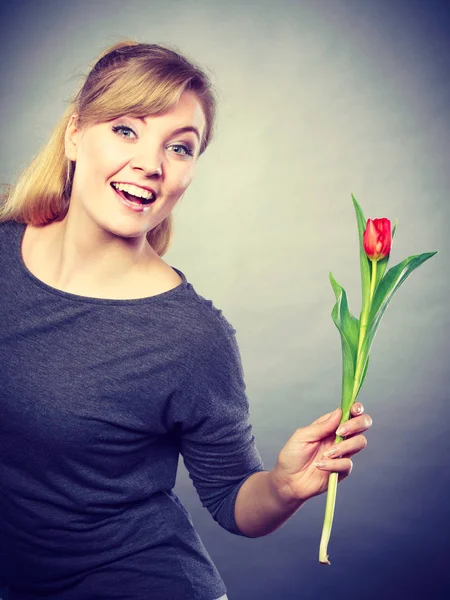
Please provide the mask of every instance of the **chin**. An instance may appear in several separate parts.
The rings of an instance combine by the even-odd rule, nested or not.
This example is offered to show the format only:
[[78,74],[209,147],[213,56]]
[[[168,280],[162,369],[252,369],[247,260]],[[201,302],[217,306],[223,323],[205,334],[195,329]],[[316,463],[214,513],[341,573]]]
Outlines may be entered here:
[[117,237],[129,239],[146,237],[148,231],[152,229],[151,225],[149,225],[143,229],[143,224],[129,223],[123,221],[119,223],[103,222],[97,225],[106,233]]

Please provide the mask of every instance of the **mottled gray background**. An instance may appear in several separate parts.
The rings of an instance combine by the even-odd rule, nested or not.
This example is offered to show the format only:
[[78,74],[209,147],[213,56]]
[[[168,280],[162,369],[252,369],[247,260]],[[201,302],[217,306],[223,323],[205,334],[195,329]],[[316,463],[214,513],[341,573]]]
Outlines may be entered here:
[[220,96],[220,114],[216,139],[198,164],[196,178],[176,211],[176,236],[166,262],[181,269],[201,294],[213,300],[238,331],[257,446],[270,469],[279,451],[294,430],[339,405],[341,380],[340,339],[330,317],[334,297],[328,278],[329,270],[347,290],[353,312],[360,314],[360,286],[356,226],[350,195],[353,191],[368,217],[400,219],[390,264],[424,251],[440,250],[403,285],[386,314],[372,349],[371,366],[360,398],[374,419],[367,449],[355,459],[353,475],[340,486],[330,551],[332,565],[324,568],[317,560],[325,497],[315,498],[274,534],[255,540],[236,537],[221,529],[202,507],[181,462],[177,490],[228,587],[230,600],[398,599],[414,596],[435,599],[448,597],[449,476],[449,297],[450,83],[450,3],[442,1],[365,0],[216,2],[207,0],[49,1],[3,3],[0,27],[1,65],[0,116],[1,122],[0,181],[12,181],[44,142],[97,53],[120,38],[171,43],[209,69]]

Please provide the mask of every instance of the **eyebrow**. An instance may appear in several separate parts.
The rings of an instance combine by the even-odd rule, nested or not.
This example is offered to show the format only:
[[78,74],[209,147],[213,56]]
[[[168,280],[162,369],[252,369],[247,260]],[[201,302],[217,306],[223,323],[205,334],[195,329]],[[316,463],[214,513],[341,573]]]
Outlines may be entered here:
[[[187,126],[176,129],[172,133],[172,135],[178,135],[182,133],[189,132],[193,132],[197,137],[199,142],[201,141],[201,137],[199,132],[197,128],[193,126]],[[136,117],[145,124],[146,124],[146,117]]]
[[187,126],[185,127],[179,128],[174,131],[173,130],[173,135],[176,135],[187,132],[193,132],[197,137],[200,142],[200,134],[197,128],[193,126]]

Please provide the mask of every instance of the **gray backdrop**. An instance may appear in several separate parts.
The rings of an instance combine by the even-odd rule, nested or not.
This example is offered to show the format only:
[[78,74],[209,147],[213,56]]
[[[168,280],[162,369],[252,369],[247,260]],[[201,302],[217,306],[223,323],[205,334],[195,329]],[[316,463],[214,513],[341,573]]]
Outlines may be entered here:
[[414,595],[442,599],[449,582],[446,556],[449,527],[448,355],[450,350],[448,304],[450,105],[449,3],[444,1],[358,0],[219,2],[200,0],[63,1],[37,0],[3,5],[0,26],[1,67],[0,113],[2,128],[0,181],[13,181],[47,137],[98,52],[122,37],[148,42],[170,42],[209,70],[220,95],[220,110],[216,140],[199,162],[195,179],[176,211],[175,241],[165,260],[183,271],[200,294],[212,300],[236,328],[244,366],[255,438],[268,468],[273,467],[279,450],[295,430],[340,404],[341,356],[339,336],[329,315],[335,299],[328,278],[329,270],[347,290],[354,314],[360,311],[360,281],[355,219],[350,195],[353,191],[367,216],[400,219],[390,264],[415,253],[440,250],[405,283],[387,311],[374,344],[369,372],[360,399],[374,420],[367,449],[355,459],[354,473],[339,487],[334,528],[330,547],[331,567],[320,566],[317,559],[325,496],[312,500],[277,532],[258,540],[235,537],[220,528],[201,505],[182,463],[176,488],[227,585],[230,600],[327,599],[338,595],[351,600],[405,598]]

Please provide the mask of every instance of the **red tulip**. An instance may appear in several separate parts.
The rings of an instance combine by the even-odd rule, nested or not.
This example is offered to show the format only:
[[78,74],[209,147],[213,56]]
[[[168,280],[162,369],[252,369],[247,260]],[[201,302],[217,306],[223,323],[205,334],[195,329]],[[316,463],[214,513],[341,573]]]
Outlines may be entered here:
[[392,243],[391,224],[390,220],[386,218],[380,218],[382,219],[367,220],[367,224],[363,236],[363,242],[365,253],[369,259],[377,261],[384,258],[389,255]]

